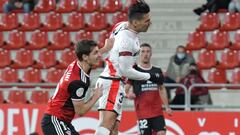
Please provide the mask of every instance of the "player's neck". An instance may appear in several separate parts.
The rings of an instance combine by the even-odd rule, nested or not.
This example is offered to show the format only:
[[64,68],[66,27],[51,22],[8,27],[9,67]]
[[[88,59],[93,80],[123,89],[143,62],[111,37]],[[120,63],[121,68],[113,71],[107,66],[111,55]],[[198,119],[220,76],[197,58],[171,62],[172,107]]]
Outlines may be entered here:
[[88,74],[91,68],[90,65],[83,61],[78,61],[78,66],[87,74]]
[[127,29],[132,32],[136,34],[137,34],[139,33],[135,30],[134,26],[129,23],[128,24]]
[[140,66],[143,68],[148,69],[152,67],[151,63],[140,63]]

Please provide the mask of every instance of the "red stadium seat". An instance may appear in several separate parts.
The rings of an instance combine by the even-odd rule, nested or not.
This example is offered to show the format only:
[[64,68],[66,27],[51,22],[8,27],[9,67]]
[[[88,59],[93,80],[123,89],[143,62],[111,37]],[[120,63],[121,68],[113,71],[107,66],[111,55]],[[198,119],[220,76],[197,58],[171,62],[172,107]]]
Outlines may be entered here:
[[226,31],[230,30],[229,31],[233,30],[237,30],[240,26],[240,20],[239,22],[240,18],[240,14],[238,13],[226,13],[224,17],[224,21],[220,29],[221,30]]
[[1,82],[6,83],[15,83],[19,82],[18,75],[18,71],[14,69],[9,68],[5,68],[3,69],[2,70],[2,71],[0,75],[1,75]]
[[49,47],[48,48],[48,49],[53,50],[61,50],[65,48],[70,47],[71,42],[70,38],[70,34],[67,32],[57,31],[53,33],[53,38],[51,42]]
[[227,83],[228,82],[226,76],[226,71],[221,69],[212,68],[208,73],[208,81],[206,82],[211,83]]
[[189,33],[188,38],[188,42],[186,48],[188,50],[198,50],[206,47],[207,41],[206,43],[205,34],[204,32],[191,32],[193,33]]
[[31,98],[30,99],[30,103],[35,104],[47,104],[49,97],[49,93],[46,91],[32,91]]
[[96,11],[99,11],[100,5],[100,4],[99,0],[82,0],[81,4],[82,2],[82,4],[79,10],[79,12],[86,13],[92,13]]
[[31,13],[29,14],[24,14],[23,18],[23,22],[21,24],[21,28],[20,26],[19,30],[29,31],[32,31],[40,27],[40,17],[38,13]]
[[18,19],[18,18],[17,14],[13,13],[4,14],[6,13],[2,14],[0,25],[0,31],[9,31],[15,29],[19,26]]
[[93,39],[93,33],[91,32],[82,31],[77,33],[76,33],[75,37],[75,41],[78,41],[84,39]]
[[225,48],[228,48],[230,44],[229,36],[228,32],[224,31],[219,31],[217,30],[213,32],[211,36],[211,41],[209,42],[212,42],[208,44],[207,49],[212,50],[221,50]]
[[64,70],[57,69],[53,68],[49,69],[48,68],[46,78],[45,82],[52,83],[58,83],[63,75],[64,74]]
[[51,50],[44,49],[39,51],[39,55],[36,61],[36,64],[33,65],[33,68],[49,68],[54,66],[55,64],[56,66],[56,56],[55,52]]
[[232,73],[230,81],[231,84],[240,84],[240,69],[238,68],[237,68],[233,70]]
[[26,104],[27,103],[26,92],[25,91],[11,90],[10,92],[9,90],[8,100],[7,98],[7,103],[14,104]]
[[53,31],[57,30],[61,28],[63,24],[62,21],[62,15],[58,13],[51,12],[46,15],[44,23],[43,23],[41,28],[40,29],[40,30],[45,31]]
[[68,65],[76,59],[76,57],[75,52],[69,49],[64,49],[66,50],[62,51],[61,56],[58,62],[58,66],[57,64],[56,67],[58,69],[66,69]]
[[78,31],[84,28],[85,26],[85,21],[84,14],[75,12],[73,12],[68,16],[68,20],[67,22],[63,28],[64,31]]
[[103,31],[99,33],[98,42],[99,49],[100,48],[102,48],[104,46],[105,42],[106,39],[110,37],[110,33],[107,31]]
[[27,44],[28,45],[24,48],[32,50],[37,50],[42,49],[48,46],[49,42],[48,41],[48,36],[47,32],[37,30],[35,31],[32,33],[31,32],[31,37]]
[[41,83],[42,82],[41,75],[41,71],[38,69],[29,68],[25,70],[24,69],[23,77],[21,81],[25,83]]
[[1,48],[4,44],[5,45],[4,37],[2,32],[0,32],[0,46]]
[[5,102],[4,95],[3,97],[3,93],[0,89],[0,104]]
[[214,13],[202,13],[201,18],[201,22],[199,27],[198,30],[203,31],[211,31],[219,28],[220,24],[220,22],[218,14]]
[[16,56],[14,60],[13,59],[13,64],[10,66],[13,68],[26,68],[32,65],[33,65],[34,62],[33,57],[33,52],[29,50],[21,49],[16,52]]
[[217,61],[216,58],[215,52],[211,50],[209,51],[205,49],[202,49],[199,53],[197,61],[197,64],[200,69],[208,69],[215,66]]
[[10,52],[9,51],[4,49],[0,49],[0,68],[3,68],[8,66],[11,65],[11,59]]
[[86,28],[84,28],[88,31],[99,31],[107,28],[109,25],[107,22],[107,18],[105,14],[103,13],[96,13],[98,12],[91,14],[90,18],[90,22],[88,23]]
[[231,46],[230,45],[229,49],[236,50],[240,50],[240,31],[239,30],[235,32],[234,39]]
[[26,39],[25,32],[19,31],[11,31],[10,33],[9,31],[8,40],[9,41],[7,41],[5,46],[2,47],[5,49],[17,49],[25,47],[26,43]]
[[61,13],[68,13],[73,11],[77,11],[78,9],[78,4],[79,6],[78,1],[79,0],[61,0],[59,5],[56,11],[56,12]]
[[35,12],[46,13],[52,11],[54,11],[56,7],[56,0],[40,0],[36,6],[35,6],[34,10]]
[[118,23],[118,22],[127,21],[128,19],[127,15],[128,14],[124,13],[119,12],[119,13],[113,15],[112,19],[112,23],[110,24],[114,25]]
[[122,4],[121,0],[105,0],[103,5],[100,10],[102,11],[100,12],[107,13],[113,13],[119,11],[123,10],[122,9]]
[[223,51],[221,55],[221,59],[218,66],[216,67],[226,69],[232,69],[238,66],[239,66],[239,61],[240,59],[238,59],[238,52],[235,50],[229,50],[227,49]]

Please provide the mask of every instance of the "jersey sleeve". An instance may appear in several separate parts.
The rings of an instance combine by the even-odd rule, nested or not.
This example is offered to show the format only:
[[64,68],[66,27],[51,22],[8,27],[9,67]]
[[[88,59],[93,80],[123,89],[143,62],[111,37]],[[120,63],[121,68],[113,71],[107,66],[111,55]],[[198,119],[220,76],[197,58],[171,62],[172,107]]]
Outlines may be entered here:
[[76,101],[80,101],[84,99],[86,95],[87,88],[85,84],[81,81],[80,80],[77,80],[73,81],[69,84],[68,89],[69,93],[70,91],[70,96],[72,100]]
[[135,63],[133,55],[134,55],[133,45],[130,40],[124,39],[126,40],[121,40],[119,47],[119,68],[122,75],[130,79],[135,80],[148,80],[150,78],[150,74],[148,73],[146,73],[140,72],[136,70],[132,67],[134,64]]

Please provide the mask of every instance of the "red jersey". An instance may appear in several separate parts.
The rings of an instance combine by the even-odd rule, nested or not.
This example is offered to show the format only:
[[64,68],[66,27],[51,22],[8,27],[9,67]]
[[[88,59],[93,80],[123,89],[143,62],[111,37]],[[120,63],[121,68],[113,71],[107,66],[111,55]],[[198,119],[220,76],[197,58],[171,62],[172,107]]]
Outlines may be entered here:
[[76,60],[70,64],[59,82],[56,88],[54,95],[49,99],[47,109],[45,113],[48,114],[53,115],[62,120],[70,123],[72,120],[75,114],[74,107],[72,101],[72,100],[79,101],[83,100],[85,97],[88,88],[90,84],[90,82],[89,75],[84,72],[79,65],[77,60]]
[[[159,85],[148,80],[149,81],[140,81],[134,80],[132,82],[134,93],[138,93],[136,94],[136,98],[134,100],[135,109],[137,114],[138,119],[150,118],[158,116],[163,115],[162,106],[162,102],[159,91]],[[147,69],[142,68],[138,66],[134,66],[135,69],[142,72],[154,73],[158,73],[162,74],[162,73],[161,69],[153,66],[151,68]]]

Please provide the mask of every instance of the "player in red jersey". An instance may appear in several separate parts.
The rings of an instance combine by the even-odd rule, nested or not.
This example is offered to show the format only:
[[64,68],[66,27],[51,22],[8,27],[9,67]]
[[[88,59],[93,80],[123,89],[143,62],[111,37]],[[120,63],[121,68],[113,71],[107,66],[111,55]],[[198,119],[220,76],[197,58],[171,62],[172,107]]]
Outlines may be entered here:
[[108,51],[108,48],[111,48],[113,41],[109,40],[106,43],[104,48],[98,49],[97,45],[94,41],[90,40],[83,40],[76,43],[75,52],[78,60],[73,61],[68,67],[59,82],[56,88],[54,95],[50,99],[46,110],[41,124],[44,135],[66,135],[64,134],[78,135],[74,128],[71,124],[72,118],[73,120],[75,113],[81,116],[88,112],[96,102],[103,94],[102,90],[102,86],[97,86],[94,90],[93,96],[90,99],[86,100],[86,93],[88,92],[88,88],[90,84],[89,74],[90,74],[91,67],[99,63],[100,58],[102,53]]
[[[134,99],[135,110],[137,115],[140,132],[141,135],[152,135],[154,131],[157,135],[164,135],[166,134],[166,130],[164,118],[162,108],[162,104],[164,104],[166,108],[166,112],[170,115],[172,114],[172,111],[170,107],[169,108],[168,100],[165,87],[162,83],[158,84],[149,80],[147,81],[143,81],[131,80],[130,83],[125,86],[125,89],[127,94],[127,98],[132,99]],[[160,73],[161,76],[163,76],[160,68],[151,65],[150,61],[152,53],[152,50],[150,45],[145,43],[140,46],[141,49],[140,54],[140,61],[139,65],[135,65],[134,68],[139,71],[143,72],[152,73]],[[132,86],[132,89],[129,88]]]

